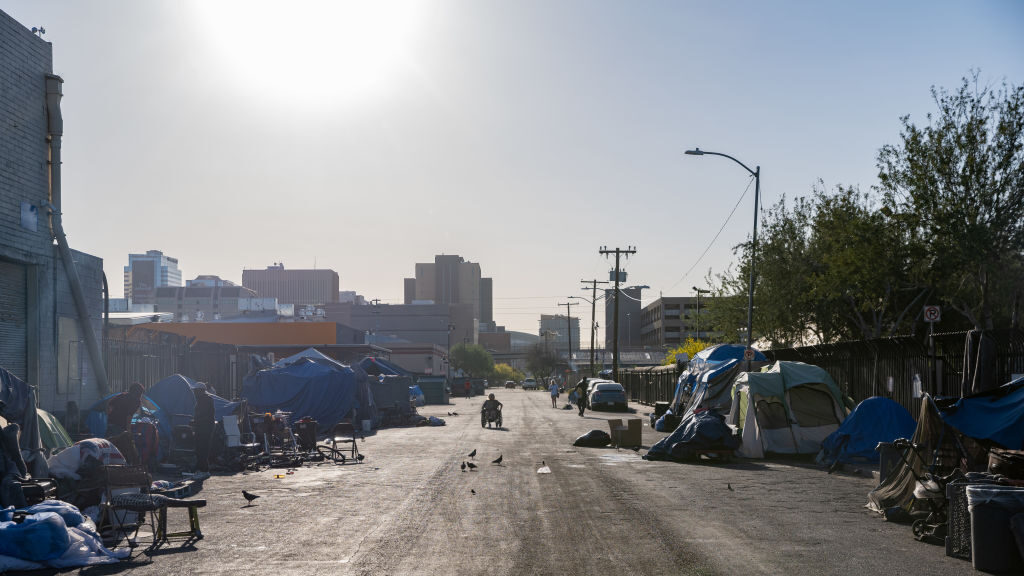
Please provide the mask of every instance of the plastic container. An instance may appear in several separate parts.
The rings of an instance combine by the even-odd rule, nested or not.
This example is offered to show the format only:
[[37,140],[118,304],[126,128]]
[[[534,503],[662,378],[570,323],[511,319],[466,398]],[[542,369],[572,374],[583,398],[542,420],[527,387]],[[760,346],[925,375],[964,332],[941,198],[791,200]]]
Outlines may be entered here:
[[1010,519],[1016,514],[1024,512],[1024,488],[1001,486],[967,486],[967,496],[971,519],[972,565],[977,570],[1000,573],[1010,572],[1017,573],[1024,571],[1024,563],[1018,550],[1010,526]]
[[362,430],[365,432],[370,432],[372,429],[372,421],[370,420],[362,420]]
[[883,483],[890,474],[902,464],[901,457],[901,450],[894,447],[893,442],[879,442],[875,449],[879,454],[879,484]]

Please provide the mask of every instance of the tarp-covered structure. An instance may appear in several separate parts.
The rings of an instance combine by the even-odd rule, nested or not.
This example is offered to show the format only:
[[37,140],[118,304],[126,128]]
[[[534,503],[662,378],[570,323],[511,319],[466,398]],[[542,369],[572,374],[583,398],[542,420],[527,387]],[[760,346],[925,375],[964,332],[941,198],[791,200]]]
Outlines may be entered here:
[[732,403],[727,421],[730,425],[741,429],[742,444],[736,453],[742,457],[763,458],[766,453],[787,454],[817,454],[825,438],[839,427],[847,413],[839,389],[828,373],[820,367],[799,362],[779,361],[759,372],[744,372],[739,374],[732,387]]
[[400,376],[412,378],[415,376],[400,366],[387,360],[380,358],[367,356],[360,360],[359,365],[369,376]]
[[[195,396],[194,389],[204,385],[188,377],[180,374],[175,374],[164,378],[152,385],[145,394],[157,407],[156,417],[158,421],[157,425],[161,444],[166,444],[165,439],[169,441],[174,425],[190,424],[195,415]],[[239,403],[229,401],[214,394],[209,394],[213,400],[216,421],[222,420],[223,416],[233,414],[237,411]]]
[[[91,436],[97,438],[104,438],[106,433],[107,417],[106,411],[109,400],[120,393],[112,393],[100,399],[86,410],[85,423],[86,428]],[[148,396],[144,394],[141,400],[141,406],[140,413],[135,416],[134,421],[141,417],[156,421],[159,408]]]
[[48,412],[37,408],[37,417],[41,444],[47,455],[51,455],[64,449],[71,446],[73,443],[72,439],[58,419]]
[[245,377],[243,384],[242,396],[253,410],[264,412],[284,411],[291,414],[293,421],[308,416],[318,422],[320,432],[325,433],[341,420],[350,418],[354,422],[370,420],[376,425],[378,416],[372,393],[369,387],[367,373],[358,366],[347,366],[311,348],[292,356],[281,360],[268,369],[260,370]]
[[873,463],[879,462],[879,454],[876,448],[880,442],[891,442],[900,438],[911,438],[917,425],[908,411],[895,401],[882,397],[871,397],[861,402],[836,430],[824,440],[818,459],[819,463],[830,465],[838,463],[866,462]]
[[727,425],[723,416],[715,410],[701,410],[694,412],[688,412],[673,433],[654,444],[643,458],[650,460],[690,460],[698,450],[735,450],[738,446],[738,439],[733,436],[731,428]]
[[25,462],[31,475],[38,478],[46,478],[48,471],[40,437],[36,405],[35,389],[4,368],[0,368],[0,416],[8,423],[16,423],[20,428],[20,448]]
[[[686,407],[689,398],[697,392],[707,372],[715,371],[724,364],[739,366],[745,364],[743,359],[746,346],[731,344],[718,344],[706,348],[695,354],[688,364],[687,369],[680,374],[676,387],[672,403],[669,408],[674,414],[682,414]],[[767,362],[767,358],[760,352],[755,350],[754,361],[758,367]]]
[[962,398],[951,404],[937,402],[943,420],[962,434],[976,440],[987,440],[1007,449],[1016,450],[1024,450],[1024,378],[1020,378],[997,388],[988,390],[972,396]]

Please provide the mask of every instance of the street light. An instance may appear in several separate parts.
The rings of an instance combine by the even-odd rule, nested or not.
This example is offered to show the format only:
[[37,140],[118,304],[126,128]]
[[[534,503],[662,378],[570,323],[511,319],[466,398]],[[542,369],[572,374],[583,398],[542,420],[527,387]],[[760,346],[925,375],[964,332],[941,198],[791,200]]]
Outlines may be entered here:
[[685,155],[694,155],[698,156],[707,155],[721,156],[734,161],[748,171],[755,179],[754,217],[750,269],[750,276],[748,298],[747,343],[747,349],[752,348],[752,324],[755,270],[755,262],[757,246],[757,229],[760,177],[760,168],[758,165],[754,171],[735,158],[726,154],[714,152],[703,151],[698,148],[685,151]]
[[595,281],[594,290],[594,298],[590,299],[578,296],[570,296],[567,298],[576,299],[581,299],[591,304],[592,306],[592,324],[591,335],[590,360],[591,376],[595,376],[598,374],[595,370],[595,339],[597,330],[596,313],[596,301],[599,299],[596,294],[596,283]]
[[702,289],[695,287],[691,287],[697,294],[696,324],[696,331],[697,339],[700,340],[699,320],[700,308],[700,295],[703,293],[710,293],[710,290]]

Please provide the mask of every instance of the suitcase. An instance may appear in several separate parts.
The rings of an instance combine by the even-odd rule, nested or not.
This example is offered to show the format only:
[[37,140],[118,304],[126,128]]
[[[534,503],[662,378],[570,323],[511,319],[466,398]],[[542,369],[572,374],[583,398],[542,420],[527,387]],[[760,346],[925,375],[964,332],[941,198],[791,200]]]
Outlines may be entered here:
[[32,479],[21,483],[22,492],[29,506],[48,500],[56,499],[57,488],[55,482],[51,479]]

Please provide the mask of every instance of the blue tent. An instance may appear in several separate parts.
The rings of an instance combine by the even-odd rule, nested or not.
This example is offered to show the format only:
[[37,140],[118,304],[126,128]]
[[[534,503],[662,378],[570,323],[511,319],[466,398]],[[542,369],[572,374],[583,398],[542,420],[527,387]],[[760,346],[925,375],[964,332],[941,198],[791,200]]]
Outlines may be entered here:
[[[671,406],[674,413],[682,412],[683,404],[696,390],[703,374],[731,360],[742,361],[746,347],[741,345],[729,344],[718,344],[706,348],[697,353],[690,361],[686,369],[679,377]],[[755,350],[754,361],[767,362],[767,358],[759,351]]]
[[[175,374],[164,378],[154,384],[147,390],[146,395],[157,407],[156,414],[161,443],[166,439],[170,439],[174,424],[189,424],[194,416],[195,408],[195,399],[193,390],[201,385],[193,379],[180,374]],[[215,419],[220,420],[223,416],[234,414],[240,403],[232,402],[211,393],[215,411]]]
[[256,372],[244,378],[242,395],[253,409],[262,412],[282,411],[291,413],[293,420],[308,416],[319,422],[320,432],[326,432],[342,419],[354,416],[353,421],[364,420],[377,421],[377,413],[368,384],[366,372],[357,366],[349,367],[320,353],[314,349],[307,350],[275,363],[273,367]]
[[968,437],[993,441],[1006,449],[1017,450],[1024,449],[1024,377],[996,388],[973,396],[962,398],[949,407],[940,408],[940,415],[944,422]]
[[879,455],[876,449],[879,442],[890,442],[899,438],[912,438],[917,424],[908,411],[895,401],[882,397],[871,397],[861,402],[839,427],[823,441],[821,452],[818,458],[819,462],[830,465],[836,462],[847,463],[855,461],[879,462]]

